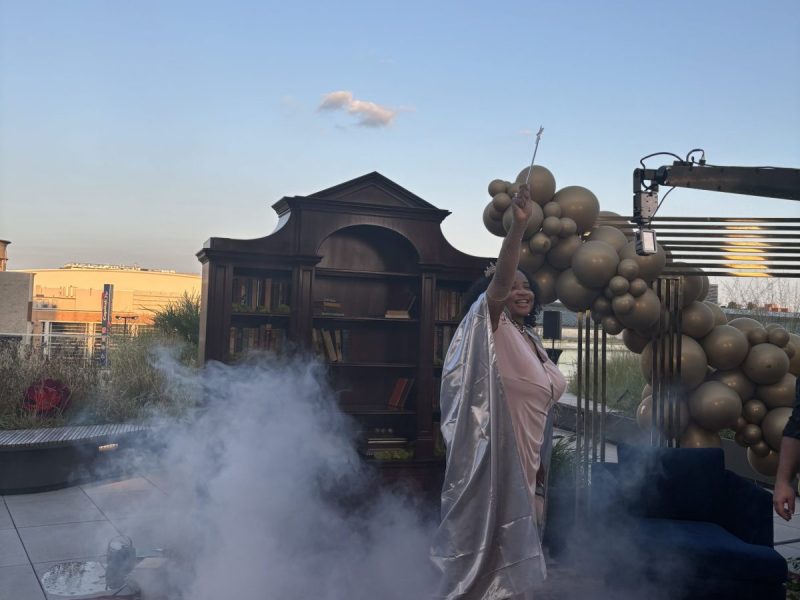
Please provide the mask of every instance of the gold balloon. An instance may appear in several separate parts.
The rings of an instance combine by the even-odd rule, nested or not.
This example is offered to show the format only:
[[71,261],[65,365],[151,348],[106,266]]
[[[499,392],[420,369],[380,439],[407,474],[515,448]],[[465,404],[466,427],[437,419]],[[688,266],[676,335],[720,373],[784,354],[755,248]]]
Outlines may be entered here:
[[692,419],[704,428],[713,431],[732,427],[736,425],[737,419],[742,413],[742,403],[737,393],[724,384],[717,381],[707,381],[699,386],[689,397],[689,408]]
[[[663,421],[663,425],[660,429],[663,434],[668,438],[673,438],[678,437],[688,428],[690,411],[686,403],[681,401],[677,401],[670,407],[669,403],[665,402],[662,408],[663,412],[658,415],[659,421]],[[637,409],[636,416],[637,423],[642,431],[650,431],[652,426],[652,395],[647,395],[640,403]]]
[[760,328],[752,328],[746,332],[747,339],[751,346],[768,342],[769,340],[768,332],[764,329]]
[[748,423],[743,416],[737,417],[737,421],[735,425],[732,429],[737,432],[740,432]]
[[551,216],[556,217],[561,217],[561,206],[556,202],[551,201],[546,203],[543,207],[543,213],[546,218]]
[[501,221],[492,218],[492,212],[496,212],[491,202],[484,208],[483,217],[483,221],[487,230],[494,235],[501,237],[505,237],[506,233]]
[[581,238],[577,235],[572,235],[561,240],[559,244],[549,250],[546,255],[548,263],[556,269],[562,271],[570,267],[572,257],[581,244]]
[[[619,275],[615,275],[608,281],[607,286],[612,292],[616,296],[621,296],[628,293],[630,286],[630,282],[625,278]],[[632,303],[630,308],[633,308]]]
[[636,354],[640,354],[648,344],[649,338],[631,329],[625,329],[622,333],[623,344],[632,352]]
[[492,204],[497,211],[504,213],[511,205],[512,200],[510,194],[503,192],[501,192],[492,197]]
[[567,269],[560,274],[556,280],[555,287],[557,296],[568,309],[577,312],[583,311],[588,309],[599,295],[599,291],[587,287],[580,282],[572,269]]
[[609,335],[617,335],[623,331],[624,327],[620,321],[612,315],[607,315],[602,318],[602,322],[601,322],[603,330]]
[[737,432],[734,437],[734,440],[737,445],[747,448],[749,446],[748,445],[744,440],[741,433]]
[[791,340],[790,342],[786,344],[783,348],[790,360],[790,373],[791,371],[791,359],[796,355],[797,349],[794,344]]
[[556,188],[556,182],[552,173],[544,167],[539,165],[534,165],[529,179],[529,171],[531,167],[526,167],[521,170],[516,179],[516,183],[523,183],[527,182],[531,190],[531,197],[535,203],[543,206],[553,198]]
[[746,376],[757,384],[771,384],[778,383],[789,370],[789,359],[783,349],[768,343],[752,346],[741,367]]
[[628,241],[624,234],[620,230],[615,227],[604,225],[600,225],[594,227],[586,239],[586,241],[599,241],[607,243],[611,246],[618,252],[627,245]]
[[793,407],[795,398],[795,389],[797,377],[787,372],[778,382],[770,385],[759,385],[756,389],[756,396],[770,409],[782,407]]
[[710,379],[722,382],[735,391],[743,402],[751,399],[755,392],[755,385],[739,370],[719,370],[710,375]]
[[787,407],[781,407],[770,410],[764,418],[761,424],[763,438],[770,447],[777,452],[779,452],[784,429],[788,420],[792,413],[792,409]]
[[666,263],[666,254],[663,248],[657,244],[657,252],[651,255],[641,256],[636,253],[636,247],[634,242],[629,242],[619,253],[621,259],[631,259],[638,263],[639,269],[639,277],[648,281],[652,281],[656,279],[665,267]]
[[516,183],[510,184],[509,183],[508,188],[507,193],[512,197],[519,192],[521,185],[522,184],[514,182]]
[[531,237],[529,241],[529,246],[532,252],[539,254],[545,254],[551,249],[551,242],[549,236],[548,236],[542,232],[538,232]]
[[539,301],[541,305],[548,304],[556,300],[555,282],[558,274],[550,265],[544,264],[534,273],[530,275],[539,288]]
[[752,328],[763,329],[763,326],[757,321],[751,318],[745,317],[740,317],[732,319],[727,324],[741,330],[746,335]]
[[629,293],[635,297],[638,297],[645,293],[649,288],[647,282],[643,279],[639,278],[635,278],[630,281]]
[[534,273],[544,264],[545,260],[544,255],[538,254],[533,254],[527,244],[522,244],[520,251],[520,255],[518,268],[530,276]]
[[762,440],[756,443],[749,447],[756,456],[763,458],[770,454],[772,451],[766,442],[762,438]]
[[715,303],[708,301],[704,301],[704,304],[710,308],[714,316],[714,326],[720,325],[727,324],[727,317],[720,307]]
[[[541,208],[537,204],[532,204],[533,210],[527,222],[525,230],[523,234],[523,239],[527,239],[532,237],[537,232],[541,225],[543,220],[543,214]],[[510,230],[514,217],[514,207],[510,206],[503,214],[502,223],[506,232]]]
[[596,312],[605,316],[612,314],[612,308],[611,304],[608,299],[603,296],[599,296],[595,300],[592,306],[592,310],[596,311]]
[[574,220],[577,226],[577,233],[583,233],[589,231],[594,225],[599,213],[599,202],[594,194],[589,190],[580,186],[568,186],[560,190],[553,196],[553,200],[559,203],[562,209],[562,217],[568,217]]
[[545,217],[541,224],[542,231],[549,236],[557,236],[561,233],[562,227],[562,223],[560,218],[556,217]]
[[744,404],[742,408],[742,414],[744,419],[749,423],[759,425],[767,414],[768,410],[767,406],[761,401],[757,399],[751,399]]
[[[707,372],[707,361],[702,348],[695,340],[685,335],[681,336],[681,382],[685,389],[692,390],[703,382]],[[648,382],[652,382],[652,343],[648,343],[642,351],[640,360],[642,372]]]
[[[577,279],[585,287],[594,289],[603,288],[615,275],[619,261],[619,257],[614,247],[607,243],[600,241],[590,241],[582,244],[573,256],[571,265]],[[623,277],[616,276],[625,283],[626,290],[629,283]]]
[[744,440],[748,445],[752,445],[757,443],[762,440],[762,436],[763,437],[761,428],[757,425],[753,424],[748,424],[739,431],[739,432]]
[[576,234],[577,230],[577,225],[574,220],[568,217],[560,217],[561,225],[561,230],[559,234],[560,237],[567,237]]
[[717,448],[721,447],[721,442],[720,437],[716,432],[705,430],[695,423],[690,421],[686,429],[679,439],[680,448]]
[[713,328],[709,334],[702,341],[702,346],[708,358],[709,365],[717,369],[726,370],[734,369],[740,365],[747,355],[750,347],[745,334],[740,330],[730,325],[720,325]]
[[704,338],[714,327],[714,317],[710,308],[702,302],[695,301],[685,306],[681,315],[681,324],[682,332],[696,339]]
[[748,448],[747,455],[748,462],[754,470],[762,475],[769,477],[773,477],[777,474],[777,470],[779,461],[779,456],[777,452],[769,451],[765,456],[761,456],[756,453],[753,448]]
[[800,335],[790,333],[790,341],[789,343],[793,345],[796,351],[795,351],[794,355],[790,357],[790,361],[789,372],[796,376],[800,376]]
[[638,277],[639,269],[638,263],[635,260],[628,258],[621,260],[617,269],[617,273],[630,281],[634,280]]
[[768,331],[768,341],[773,344],[781,348],[788,344],[790,340],[788,331],[782,327],[778,326],[779,327],[770,328]]
[[640,296],[635,298],[633,310],[629,313],[617,316],[622,323],[628,328],[634,329],[638,331],[644,331],[658,323],[660,316],[661,305],[656,293],[649,289]]
[[635,299],[632,295],[625,293],[614,298],[611,303],[615,315],[622,315],[630,313],[634,309],[635,303]]
[[500,179],[496,179],[491,181],[488,187],[489,196],[493,197],[500,193],[506,193],[508,188],[508,183]]

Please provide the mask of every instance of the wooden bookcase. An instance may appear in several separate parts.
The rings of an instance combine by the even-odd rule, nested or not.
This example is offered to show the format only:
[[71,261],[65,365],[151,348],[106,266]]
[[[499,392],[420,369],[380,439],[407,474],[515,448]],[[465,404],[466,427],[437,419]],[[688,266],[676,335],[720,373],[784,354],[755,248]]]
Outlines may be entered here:
[[[343,409],[355,416],[367,431],[379,430],[410,439],[415,452],[411,460],[380,462],[387,469],[441,470],[442,460],[434,450],[438,413],[438,386],[445,347],[459,320],[461,294],[483,270],[490,259],[468,255],[453,248],[441,233],[441,221],[449,215],[378,173],[372,173],[305,197],[284,197],[273,206],[280,218],[274,233],[252,241],[211,237],[197,255],[203,268],[200,360],[231,361],[248,348],[281,350],[291,344],[314,351],[328,364],[331,384]],[[401,407],[388,406],[398,379],[409,381]],[[408,318],[386,318],[386,310],[408,310]]]

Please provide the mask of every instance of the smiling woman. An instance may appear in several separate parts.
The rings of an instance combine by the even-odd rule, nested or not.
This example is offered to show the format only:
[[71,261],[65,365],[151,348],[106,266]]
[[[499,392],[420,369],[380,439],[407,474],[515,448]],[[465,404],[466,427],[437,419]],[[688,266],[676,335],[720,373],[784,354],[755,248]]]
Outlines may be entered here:
[[497,261],[467,293],[471,304],[454,336],[443,367],[441,396],[442,432],[447,448],[447,468],[442,498],[442,521],[433,543],[433,560],[443,573],[438,598],[475,600],[528,599],[533,588],[547,576],[541,547],[552,424],[552,408],[566,387],[565,378],[550,360],[532,328],[540,308],[537,286],[518,268],[522,236],[534,206],[524,185],[508,207],[513,217]]

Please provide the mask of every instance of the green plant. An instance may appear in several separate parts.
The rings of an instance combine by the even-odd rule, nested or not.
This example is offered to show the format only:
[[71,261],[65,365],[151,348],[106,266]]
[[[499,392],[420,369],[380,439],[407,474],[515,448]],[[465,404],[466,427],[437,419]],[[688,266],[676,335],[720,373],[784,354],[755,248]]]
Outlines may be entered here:
[[577,459],[574,446],[575,442],[575,435],[570,435],[558,438],[553,445],[550,458],[550,474],[549,479],[551,484],[556,485],[567,485],[574,481]]
[[200,318],[200,298],[198,294],[190,294],[185,291],[180,298],[170,302],[160,310],[155,311],[154,318],[154,325],[157,330],[167,335],[175,335],[196,348],[199,342]]
[[[634,417],[641,397],[641,392],[646,382],[641,372],[639,355],[626,351],[610,353],[606,362],[606,395],[608,408],[630,417]],[[577,395],[578,385],[576,374],[573,374],[568,383],[568,391]],[[593,390],[590,386],[588,395],[591,399]]]

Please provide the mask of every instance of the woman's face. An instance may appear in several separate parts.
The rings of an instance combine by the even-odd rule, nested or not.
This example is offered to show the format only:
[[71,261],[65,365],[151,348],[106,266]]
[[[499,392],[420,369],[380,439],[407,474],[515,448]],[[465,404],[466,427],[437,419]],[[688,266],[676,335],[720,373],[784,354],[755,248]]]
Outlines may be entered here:
[[506,301],[505,305],[512,316],[516,319],[521,319],[532,313],[534,306],[534,294],[526,277],[522,272],[517,271],[512,286],[510,293]]

